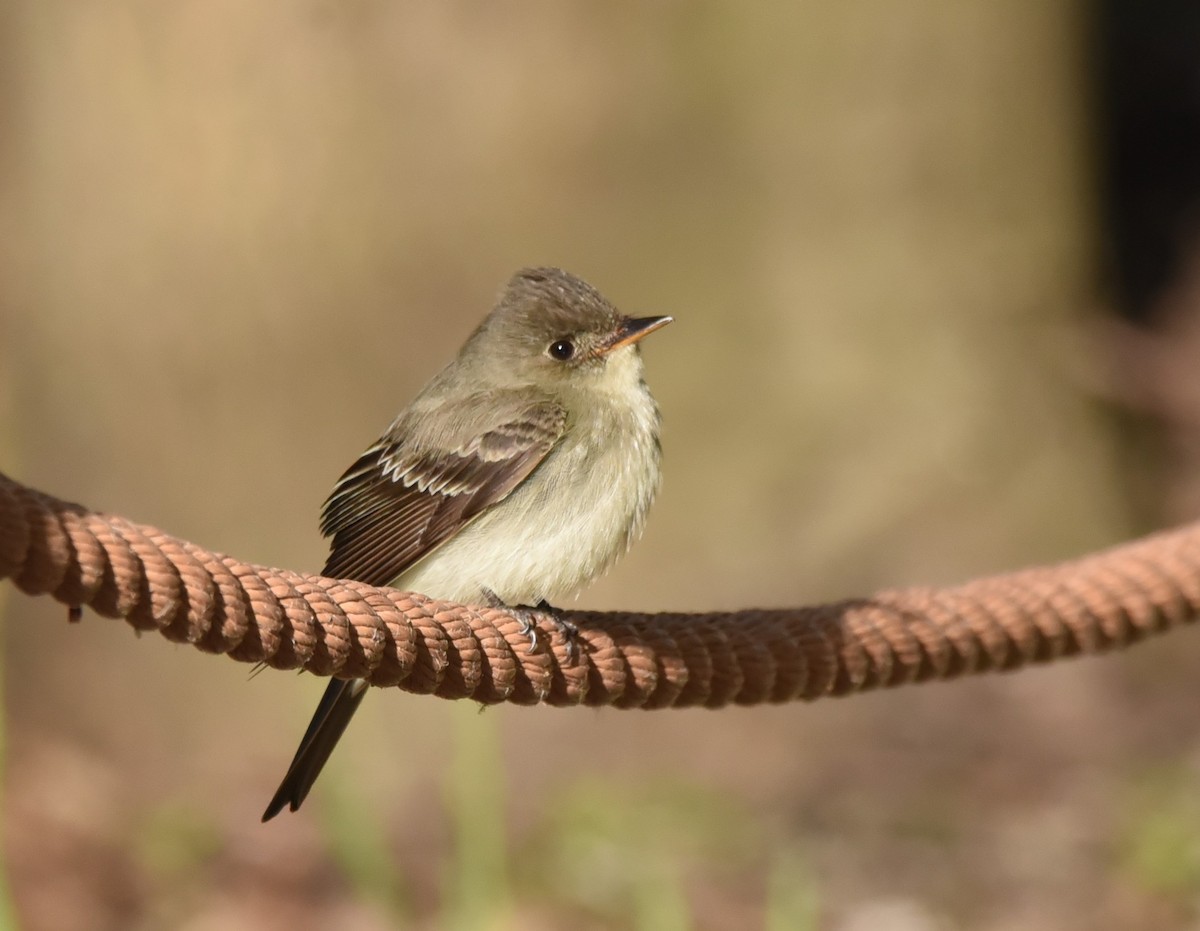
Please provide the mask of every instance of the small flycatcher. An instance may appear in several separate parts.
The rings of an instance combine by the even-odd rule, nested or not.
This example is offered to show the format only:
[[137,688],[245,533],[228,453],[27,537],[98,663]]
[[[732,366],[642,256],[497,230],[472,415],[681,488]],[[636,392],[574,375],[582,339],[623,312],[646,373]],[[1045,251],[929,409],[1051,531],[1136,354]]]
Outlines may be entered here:
[[[455,602],[534,606],[571,594],[608,567],[639,534],[660,480],[659,410],[644,381],[638,341],[673,320],[668,316],[628,318],[584,281],[553,267],[520,270],[453,362],[433,378],[384,433],[343,475],[323,507],[321,531],[333,539],[323,575],[404,589]],[[327,688],[288,771],[262,818],[267,821],[288,805],[294,812],[302,803],[367,690],[365,680],[333,680]]]

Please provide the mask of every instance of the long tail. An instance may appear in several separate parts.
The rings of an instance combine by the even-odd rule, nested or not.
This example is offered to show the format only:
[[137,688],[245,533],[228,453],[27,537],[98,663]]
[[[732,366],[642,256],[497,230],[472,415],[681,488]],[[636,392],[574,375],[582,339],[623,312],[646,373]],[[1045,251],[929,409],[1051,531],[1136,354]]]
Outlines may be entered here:
[[263,822],[270,820],[287,806],[294,812],[300,807],[367,691],[367,682],[361,679],[331,681],[320,702],[288,770],[262,817]]

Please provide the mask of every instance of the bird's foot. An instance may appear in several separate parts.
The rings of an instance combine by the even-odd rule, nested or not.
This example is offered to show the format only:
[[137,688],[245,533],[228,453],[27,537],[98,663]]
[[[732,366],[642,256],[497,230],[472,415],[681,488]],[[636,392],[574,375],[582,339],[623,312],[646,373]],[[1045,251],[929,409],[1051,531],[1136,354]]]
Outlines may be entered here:
[[509,605],[487,588],[483,592],[489,606],[506,610],[519,620],[521,627],[521,633],[529,637],[530,643],[527,653],[531,654],[537,651],[539,642],[538,631],[535,620],[540,614],[549,617],[564,638],[568,663],[573,665],[577,659],[579,650],[578,641],[579,630],[577,625],[565,617],[561,611],[542,599],[535,606],[523,605]]

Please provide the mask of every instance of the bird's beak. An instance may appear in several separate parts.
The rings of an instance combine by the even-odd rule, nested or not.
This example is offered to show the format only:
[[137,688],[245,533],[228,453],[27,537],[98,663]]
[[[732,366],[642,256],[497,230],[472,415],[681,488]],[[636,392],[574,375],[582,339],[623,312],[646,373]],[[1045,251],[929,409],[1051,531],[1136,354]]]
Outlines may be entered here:
[[622,347],[636,343],[648,335],[672,322],[673,318],[669,316],[653,316],[638,318],[624,318],[609,338],[598,350],[599,354],[606,354]]

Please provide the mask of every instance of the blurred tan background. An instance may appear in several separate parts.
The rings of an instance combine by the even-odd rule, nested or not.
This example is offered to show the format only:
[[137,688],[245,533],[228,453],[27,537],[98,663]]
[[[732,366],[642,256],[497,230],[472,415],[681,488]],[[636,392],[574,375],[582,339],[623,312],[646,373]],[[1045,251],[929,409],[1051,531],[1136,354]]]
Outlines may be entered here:
[[[0,469],[55,494],[123,514],[252,561],[315,571],[325,556],[316,514],[335,478],[460,344],[515,267],[549,262],[582,274],[630,314],[672,313],[678,322],[646,345],[648,379],[665,413],[666,482],[642,543],[578,603],[593,608],[699,609],[807,603],[903,584],[933,584],[1079,554],[1195,513],[1162,487],[1133,494],[1128,472],[1166,467],[1139,457],[1105,399],[1117,392],[1104,339],[1103,265],[1086,73],[1086,7],[1078,2],[777,4],[218,2],[66,4],[13,0],[0,16]],[[372,695],[304,809],[263,826],[258,821],[324,686],[319,679],[250,671],[92,616],[68,628],[64,609],[3,587],[7,723],[4,840],[13,911],[27,928],[606,928],[1057,929],[1194,928],[1200,896],[1196,639],[1189,631],[1104,660],[800,707],[654,713],[461,707],[393,692]]]

